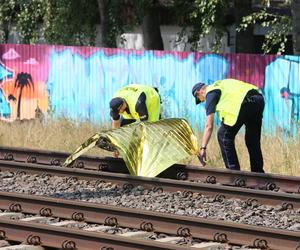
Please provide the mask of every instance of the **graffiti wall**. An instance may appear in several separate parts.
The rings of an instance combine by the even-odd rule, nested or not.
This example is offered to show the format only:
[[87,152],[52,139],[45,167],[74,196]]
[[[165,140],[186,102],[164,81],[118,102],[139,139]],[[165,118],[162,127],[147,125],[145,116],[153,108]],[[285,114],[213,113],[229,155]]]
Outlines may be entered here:
[[300,63],[300,57],[290,56],[239,54],[212,54],[166,51],[144,51],[87,47],[76,47],[41,45],[26,45],[6,44],[0,46],[0,118],[5,120],[12,121],[16,119],[29,119],[37,117],[41,113],[46,116],[50,113],[56,117],[63,115],[72,119],[88,120],[100,124],[106,124],[110,122],[108,105],[113,93],[121,87],[130,83],[140,83],[158,87],[162,97],[162,114],[164,118],[171,117],[184,117],[196,128],[203,128],[205,120],[205,112],[203,104],[196,106],[191,91],[192,86],[198,82],[212,83],[217,80],[227,78],[233,78],[246,81],[256,85],[263,91],[266,99],[266,106],[264,116],[264,129],[273,133],[278,128],[288,133],[296,133],[300,119],[299,115],[300,103],[300,75],[299,71]]

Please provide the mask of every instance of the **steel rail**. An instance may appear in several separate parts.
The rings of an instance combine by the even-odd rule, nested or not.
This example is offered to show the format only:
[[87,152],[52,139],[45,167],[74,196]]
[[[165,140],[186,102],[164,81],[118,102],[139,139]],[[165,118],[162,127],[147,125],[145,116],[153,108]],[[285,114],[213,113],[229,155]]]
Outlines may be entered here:
[[0,192],[0,208],[8,210],[12,212],[20,212],[32,214],[39,214],[43,216],[50,216],[107,225],[134,228],[146,231],[151,231],[177,235],[183,237],[191,237],[220,242],[224,243],[226,242],[239,245],[247,245],[264,249],[283,250],[300,249],[300,232],[269,228],[222,221],[170,214],[134,209],[76,201],[13,193]]
[[[162,173],[157,177],[176,179],[180,180],[199,181],[205,183],[214,184],[218,183],[224,185],[240,187],[244,187],[262,190],[280,191],[290,193],[300,193],[300,177],[286,176],[282,175],[268,174],[254,173],[243,171],[234,171],[225,169],[209,168],[200,168],[192,165],[174,164],[174,165]],[[53,165],[58,166],[62,164],[69,154],[64,152],[18,148],[0,147],[0,160],[14,161],[19,162],[35,163],[47,165]],[[94,170],[121,173],[129,173],[122,158],[104,157],[82,156],[75,161],[72,167],[75,168],[83,168],[89,170]]]
[[125,237],[97,232],[87,232],[83,230],[67,228],[66,227],[62,228],[45,224],[25,222],[0,218],[0,236],[6,240],[18,242],[26,242],[32,245],[41,245],[45,247],[68,250],[92,250],[90,249],[109,250],[119,249],[126,250],[184,250],[189,249],[188,247],[180,246],[179,245],[156,242],[152,240],[131,239]]
[[266,191],[262,190],[255,190],[251,189],[201,183],[191,182],[160,178],[150,178],[133,176],[126,174],[103,172],[102,171],[98,172],[90,170],[67,168],[34,164],[16,162],[2,161],[0,164],[0,170],[16,171],[14,172],[22,171],[26,173],[43,174],[48,174],[59,176],[64,176],[75,177],[79,179],[96,180],[103,182],[109,182],[121,185],[139,185],[149,189],[153,189],[159,192],[164,191],[174,192],[181,191],[186,193],[193,192],[205,195],[213,196],[217,199],[232,198],[238,198],[243,200],[247,200],[248,204],[254,202],[259,204],[274,205],[281,205],[285,208],[292,208],[296,209],[300,208],[300,195],[296,194],[292,194]]

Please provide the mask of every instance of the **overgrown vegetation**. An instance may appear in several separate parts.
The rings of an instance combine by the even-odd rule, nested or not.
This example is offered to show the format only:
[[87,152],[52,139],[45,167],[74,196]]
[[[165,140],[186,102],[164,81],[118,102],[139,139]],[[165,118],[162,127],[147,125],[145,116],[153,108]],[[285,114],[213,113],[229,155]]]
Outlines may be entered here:
[[[68,152],[73,152],[83,142],[93,134],[107,128],[94,125],[88,122],[79,122],[71,121],[62,117],[61,119],[42,121],[36,120],[8,122],[1,122],[0,131],[0,145],[6,146],[32,148]],[[283,140],[281,136],[262,136],[262,146],[265,164],[265,172],[272,173],[292,175],[300,175],[299,164],[300,166],[300,139],[287,139]],[[206,167],[213,167],[224,168],[224,166],[215,134],[213,135],[207,150],[209,161]],[[249,159],[247,150],[244,141],[243,135],[241,132],[236,139],[236,146],[241,166],[243,170],[249,170]],[[98,156],[113,156],[110,152],[95,148],[87,154]],[[187,163],[199,166],[199,162],[196,156]],[[199,138],[202,136],[197,134]]]
[[277,52],[281,53],[285,52],[286,48],[287,39],[288,35],[292,32],[292,20],[289,16],[277,14],[269,13],[266,8],[258,12],[255,12],[247,16],[243,17],[242,22],[237,29],[238,32],[245,30],[251,25],[258,23],[264,28],[268,28],[265,35],[265,39],[262,45],[262,49],[266,54],[271,52],[274,47],[278,47]]
[[221,47],[221,40],[223,36],[227,31],[226,22],[229,9],[230,5],[230,1],[218,0],[202,1],[204,0],[177,0],[179,1],[174,1],[174,5],[173,9],[178,19],[178,24],[183,28],[180,34],[179,39],[183,39],[184,35],[188,37],[188,42],[192,45],[191,49],[195,51],[199,50],[199,43],[201,39],[210,33],[214,31],[214,42],[212,45],[212,52],[219,52]]
[[[98,24],[100,24],[100,47],[117,47],[117,39],[125,39],[120,35],[136,26],[141,26],[143,35],[144,49],[163,49],[163,45],[160,28],[162,17],[159,10],[167,9],[169,13],[168,21],[181,27],[182,31],[179,36],[179,41],[187,39],[191,46],[192,51],[201,50],[200,42],[207,34],[215,34],[211,46],[212,52],[220,52],[222,38],[230,33],[229,28],[233,25],[238,28],[237,36],[245,36],[249,30],[253,29],[254,24],[259,24],[266,29],[265,40],[262,49],[266,53],[276,50],[281,53],[286,51],[287,35],[293,35],[294,54],[300,54],[300,40],[299,36],[300,4],[298,0],[286,0],[278,7],[272,9],[272,0],[255,0],[260,6],[257,12],[251,6],[251,0],[144,0],[25,0],[0,0],[0,42],[7,43],[13,28],[19,34],[21,43],[34,44],[40,42],[55,44],[94,46]],[[237,39],[237,49],[240,43],[245,43],[237,52],[252,53],[253,47],[253,42],[246,42],[253,39],[253,30],[246,39],[242,40]],[[289,10],[284,12],[279,10]]]
[[[63,118],[58,119],[51,119],[46,122],[37,119],[27,120],[17,120],[13,122],[7,122],[1,121],[0,132],[0,145],[5,146],[20,147],[24,147],[38,149],[54,150],[68,152],[74,151],[83,142],[89,137],[99,131],[100,127],[95,126],[88,122],[82,122],[80,123]],[[100,153],[106,153],[105,151]]]

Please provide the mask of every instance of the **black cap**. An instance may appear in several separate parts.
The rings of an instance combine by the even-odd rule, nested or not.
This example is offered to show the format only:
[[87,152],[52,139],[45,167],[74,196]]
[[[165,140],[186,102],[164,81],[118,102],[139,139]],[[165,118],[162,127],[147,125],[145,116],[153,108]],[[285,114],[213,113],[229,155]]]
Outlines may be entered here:
[[198,83],[194,85],[192,89],[192,94],[195,98],[196,105],[200,103],[202,102],[197,98],[197,94],[196,92],[200,90],[205,84],[206,83]]
[[119,111],[124,102],[124,99],[119,97],[114,97],[116,98],[111,99],[109,106],[110,104],[110,116],[115,120],[119,119]]

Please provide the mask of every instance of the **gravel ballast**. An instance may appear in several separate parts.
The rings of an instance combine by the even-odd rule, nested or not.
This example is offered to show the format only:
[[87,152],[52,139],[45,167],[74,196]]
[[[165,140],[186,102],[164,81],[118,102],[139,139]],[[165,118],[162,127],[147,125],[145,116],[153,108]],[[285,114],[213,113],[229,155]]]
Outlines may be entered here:
[[107,183],[100,183],[93,181],[78,180],[73,178],[43,175],[29,175],[21,173],[13,173],[7,172],[0,172],[0,191],[16,192],[25,194],[42,195],[57,198],[85,201],[103,204],[161,212],[189,216],[242,223],[252,225],[269,227],[277,229],[283,229],[296,231],[300,231],[300,210],[289,209],[285,210],[280,206],[270,206],[255,204],[248,206],[244,201],[237,199],[227,199],[216,201],[211,197],[195,194],[187,197],[181,192],[157,192],[138,186],[132,188],[128,187],[119,187],[115,184]]

